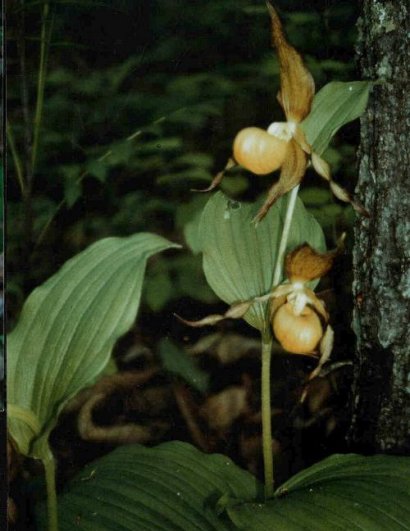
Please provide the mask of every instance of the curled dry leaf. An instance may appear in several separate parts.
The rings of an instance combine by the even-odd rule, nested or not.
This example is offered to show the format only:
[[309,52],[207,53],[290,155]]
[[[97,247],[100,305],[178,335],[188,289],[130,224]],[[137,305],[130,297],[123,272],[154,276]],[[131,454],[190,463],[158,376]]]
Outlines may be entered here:
[[221,431],[229,429],[236,420],[248,410],[247,397],[247,392],[245,388],[241,386],[232,386],[208,398],[201,408],[200,412],[202,417],[206,420],[210,428],[214,430]]
[[192,398],[191,394],[185,386],[178,384],[174,384],[173,388],[174,390],[176,402],[179,409],[194,443],[205,452],[209,452],[212,451],[212,444],[210,438],[205,436],[199,425],[197,411],[197,406]]
[[77,424],[79,433],[82,439],[93,442],[119,444],[132,443],[148,443],[152,438],[151,427],[147,427],[129,423],[124,425],[104,426],[97,425],[93,419],[93,412],[96,407],[106,400],[105,394],[97,394],[90,399],[84,405],[79,414]]
[[18,513],[16,505],[13,499],[9,496],[7,498],[7,520],[9,524],[13,525],[17,522]]
[[87,390],[87,394],[82,394],[82,404],[79,400],[77,404],[80,408],[77,420],[78,433],[84,440],[112,444],[146,443],[158,440],[169,428],[169,424],[154,418],[147,425],[140,425],[133,422],[120,422],[110,425],[101,425],[96,423],[94,419],[95,412],[99,409],[106,407],[113,395],[119,395],[128,409],[132,409],[133,413],[153,416],[162,412],[169,402],[170,391],[163,387],[147,388],[142,388],[157,372],[156,368],[139,372],[122,372],[103,378],[92,387]]
[[307,418],[296,417],[294,424],[296,428],[307,428],[325,420],[325,433],[328,437],[332,431],[334,431],[338,424],[338,419],[341,412],[340,408],[337,404],[337,398],[340,392],[339,387],[339,381],[341,377],[340,369],[353,365],[351,361],[343,361],[330,364],[322,368],[318,377],[309,380],[306,386],[305,393],[305,409],[309,417]]
[[201,355],[206,353],[217,359],[223,365],[232,363],[242,358],[250,356],[260,356],[260,340],[233,333],[218,333],[211,334],[200,339],[193,346],[188,349],[188,353],[192,355]]

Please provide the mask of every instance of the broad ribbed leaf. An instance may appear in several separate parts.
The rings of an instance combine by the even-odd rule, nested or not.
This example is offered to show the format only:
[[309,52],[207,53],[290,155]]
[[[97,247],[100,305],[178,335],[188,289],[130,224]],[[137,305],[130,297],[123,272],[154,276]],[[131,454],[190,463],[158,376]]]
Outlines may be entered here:
[[364,81],[357,81],[353,82],[332,82],[324,86],[315,96],[313,100],[312,110],[306,119],[301,124],[309,143],[317,154],[321,155],[329,145],[331,139],[342,126],[359,117],[364,111],[366,107],[368,99],[369,91],[373,84],[372,82]]
[[[145,530],[172,531],[245,529],[249,531],[309,531],[350,530],[395,531],[408,529],[410,518],[410,458],[391,456],[334,455],[296,475],[278,489],[273,499],[266,503],[246,501],[262,499],[261,485],[248,473],[242,470],[224,455],[205,455],[187,443],[169,442],[150,449],[136,444],[119,448],[110,454],[88,465],[68,486],[59,499],[60,530],[99,531],[124,531]],[[40,528],[45,527],[45,513],[39,513]],[[224,506],[227,514],[218,516]]]
[[265,504],[259,503],[249,503],[232,505],[226,510],[237,528],[255,531],[327,531],[331,530],[350,531],[399,531],[408,530],[410,526],[410,457],[382,456],[367,457],[350,454],[348,455],[334,455],[296,475],[278,489],[273,499]]
[[154,234],[142,233],[126,238],[107,238],[96,243],[69,261],[52,277],[29,296],[23,308],[19,322],[8,338],[8,430],[23,454],[41,458],[45,441],[56,420],[58,413],[69,398],[95,379],[107,365],[114,342],[133,325],[138,308],[147,259],[154,253],[177,246]]
[[[260,205],[243,203],[231,200],[219,191],[211,197],[204,210],[200,222],[198,234],[200,248],[203,253],[203,267],[208,283],[218,296],[228,304],[249,299],[268,293],[272,289],[275,265],[287,207],[287,196],[283,196],[272,206],[264,220],[256,226],[252,221]],[[325,241],[322,229],[315,219],[305,209],[302,202],[298,198],[295,208],[287,247],[290,251],[300,244],[307,242],[318,251],[325,251]],[[263,330],[267,303],[257,303],[252,306],[245,315],[245,320],[254,327]]]
[[[59,513],[60,531],[84,530],[91,531],[221,531],[234,529],[226,515],[218,516],[216,510],[217,501],[224,495],[242,499],[256,499],[259,487],[255,478],[235,465],[229,458],[218,454],[206,455],[185,442],[170,442],[151,448],[135,445],[122,447],[88,466],[71,482],[59,501]],[[41,528],[45,527],[44,514],[39,516],[42,523]]]

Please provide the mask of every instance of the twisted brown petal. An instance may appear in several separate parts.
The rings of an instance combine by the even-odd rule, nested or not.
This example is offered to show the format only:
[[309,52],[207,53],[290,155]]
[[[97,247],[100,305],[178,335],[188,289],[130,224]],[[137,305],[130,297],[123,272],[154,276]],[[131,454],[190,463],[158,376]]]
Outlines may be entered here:
[[331,189],[334,195],[339,199],[343,201],[351,204],[354,209],[360,214],[366,217],[370,217],[369,213],[363,205],[358,201],[352,198],[350,194],[343,188],[336,183],[332,178],[329,164],[316,153],[312,153],[312,164],[317,173],[323,178],[328,181]]
[[311,304],[318,315],[326,322],[329,320],[329,315],[325,307],[325,305],[323,301],[319,299],[313,291],[308,288],[305,287],[304,289],[310,300],[310,304]]
[[274,184],[270,189],[266,200],[253,221],[257,223],[263,219],[274,202],[281,196],[289,191],[300,183],[305,173],[307,164],[307,157],[304,151],[293,138],[288,144],[287,153],[283,164],[281,170],[279,181]]
[[317,368],[320,371],[322,367],[330,358],[331,353],[333,348],[334,340],[334,332],[331,326],[328,325],[323,336],[319,346],[320,356],[319,364]]
[[210,326],[214,325],[219,322],[225,318],[223,315],[215,314],[210,315],[198,321],[186,320],[180,316],[176,314],[174,314],[177,319],[186,325],[192,327],[197,328],[206,326]]
[[214,178],[211,183],[207,188],[203,189],[191,189],[191,191],[196,192],[207,192],[211,191],[217,187],[220,184],[224,177],[226,172],[230,169],[236,166],[236,164],[233,158],[229,158],[224,169],[217,174]]
[[312,153],[312,149],[308,142],[307,141],[306,136],[304,132],[300,126],[297,126],[296,129],[295,134],[294,132],[293,137],[295,140],[299,145],[306,153],[310,155]]
[[288,43],[284,35],[282,25],[276,11],[268,1],[267,6],[271,17],[272,25],[272,41],[277,50],[279,60],[280,68],[281,89],[278,95],[278,99],[285,113],[287,120],[299,123],[309,114],[315,90],[314,81],[310,73],[304,65],[301,57],[297,51]]
[[181,322],[189,326],[197,328],[207,326],[212,326],[225,319],[238,319],[243,317],[253,303],[252,299],[251,301],[245,301],[233,304],[225,313],[224,315],[216,314],[212,314],[200,320],[196,321],[186,320],[176,314],[174,314]]
[[[319,346],[320,356],[318,366],[309,374],[308,381],[320,376],[322,369],[323,365],[329,360],[333,347],[334,341],[334,332],[331,326],[328,325],[322,338]],[[306,386],[301,396],[300,402],[303,403],[307,395],[308,387]]]

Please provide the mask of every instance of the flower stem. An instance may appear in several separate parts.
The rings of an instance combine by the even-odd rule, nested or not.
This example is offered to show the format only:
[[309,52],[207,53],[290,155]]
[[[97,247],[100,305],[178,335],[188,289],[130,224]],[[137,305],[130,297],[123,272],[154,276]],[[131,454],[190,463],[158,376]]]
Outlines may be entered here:
[[[262,357],[261,380],[262,438],[264,469],[265,489],[265,497],[268,498],[273,495],[274,487],[273,459],[272,450],[271,404],[270,387],[270,374],[272,343],[272,338],[270,328],[268,328],[269,332],[262,334]],[[285,219],[276,262],[273,281],[273,287],[277,286],[281,280],[283,275],[283,262],[289,237],[299,186],[299,185],[292,189],[289,195]]]
[[289,236],[295,206],[298,192],[299,188],[299,184],[293,188],[289,194],[286,215],[277,257],[274,274],[273,283],[273,287],[278,285],[283,275],[283,263]]
[[265,490],[265,497],[268,498],[273,495],[274,480],[273,469],[272,442],[271,413],[270,380],[271,351],[272,349],[272,338],[262,337],[262,358],[261,381],[262,422],[262,438],[263,454],[264,468]]
[[47,501],[48,523],[48,531],[58,531],[58,524],[57,501],[56,489],[55,476],[55,461],[53,456],[49,450],[47,456],[43,461],[45,471],[45,475],[47,491]]

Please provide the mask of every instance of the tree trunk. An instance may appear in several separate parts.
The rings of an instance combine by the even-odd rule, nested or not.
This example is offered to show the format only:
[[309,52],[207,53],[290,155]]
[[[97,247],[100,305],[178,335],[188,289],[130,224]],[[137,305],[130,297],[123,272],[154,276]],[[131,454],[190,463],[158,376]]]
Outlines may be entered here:
[[380,81],[373,89],[368,108],[361,122],[360,166],[357,194],[371,214],[370,219],[361,218],[356,225],[353,259],[354,275],[354,304],[353,325],[357,338],[351,408],[352,419],[348,438],[351,448],[365,452],[410,453],[410,204],[410,99],[408,95],[410,67],[409,55],[410,13],[408,2],[397,2],[385,0],[365,0],[359,26],[358,54],[362,78]]

